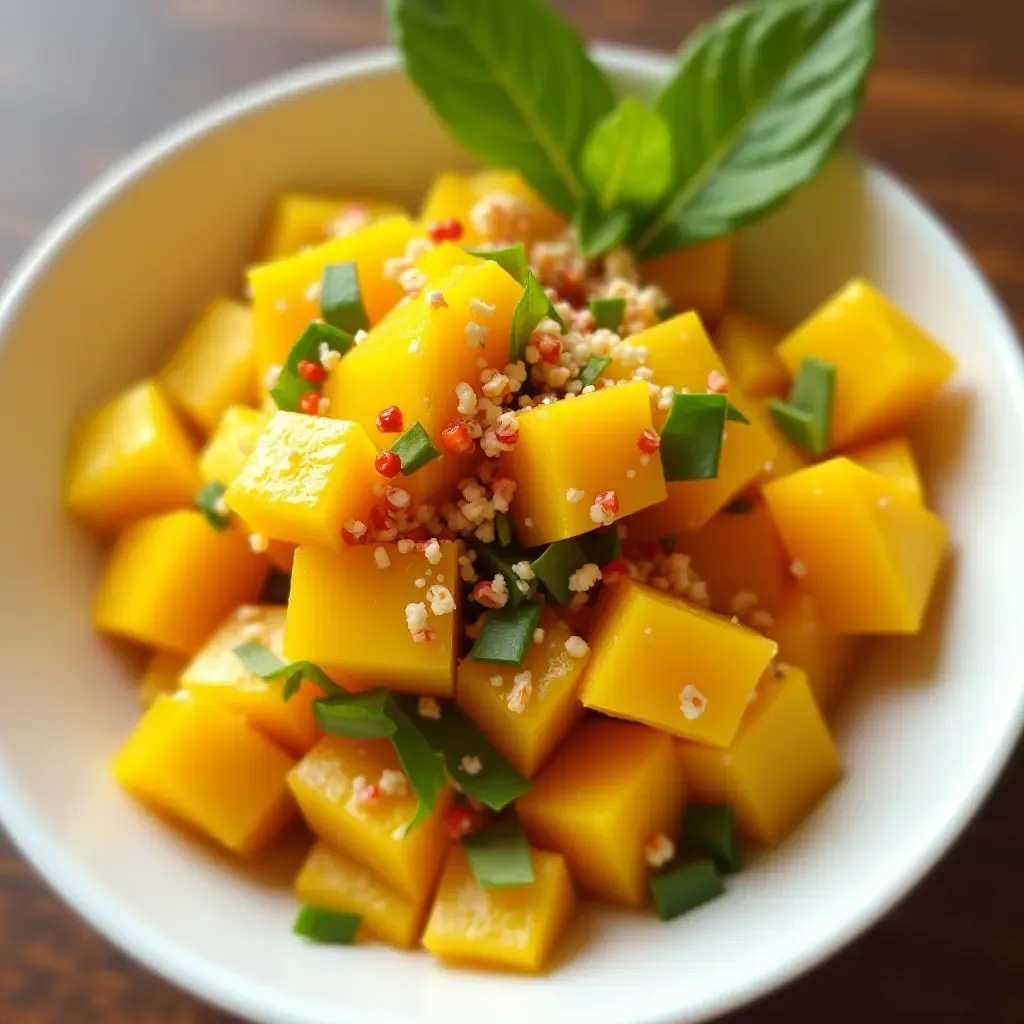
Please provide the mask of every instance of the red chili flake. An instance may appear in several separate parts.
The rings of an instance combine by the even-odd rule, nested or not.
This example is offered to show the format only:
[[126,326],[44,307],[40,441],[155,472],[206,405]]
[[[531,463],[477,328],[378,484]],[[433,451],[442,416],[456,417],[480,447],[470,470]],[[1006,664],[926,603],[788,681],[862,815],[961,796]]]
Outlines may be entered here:
[[643,431],[638,441],[637,445],[641,452],[648,454],[652,454],[660,449],[660,436],[652,429],[648,428]]
[[315,416],[319,414],[319,408],[321,397],[320,393],[316,391],[308,391],[301,396],[298,407],[299,411],[308,415]]
[[366,532],[358,536],[343,528],[342,531],[342,536],[344,544],[348,546],[357,546],[362,544],[367,536]]
[[378,473],[387,478],[392,478],[398,475],[401,470],[401,459],[397,454],[391,451],[385,450],[378,453],[375,458],[375,467]]
[[549,335],[543,335],[539,340],[536,345],[542,361],[550,364],[557,365],[560,360],[562,349],[561,342],[559,338]]
[[375,503],[370,509],[368,517],[373,528],[378,531],[384,531],[393,528],[395,524],[391,518],[390,511],[384,503]]
[[707,384],[709,393],[724,394],[728,393],[729,387],[729,381],[722,373],[716,370],[709,371]]
[[457,805],[449,808],[444,817],[444,828],[451,839],[458,840],[472,833],[478,826],[478,817],[470,808],[464,805]]
[[379,432],[384,433],[401,433],[403,429],[403,415],[400,409],[396,406],[389,406],[380,412],[376,418],[376,425]]
[[471,598],[484,607],[491,609],[497,609],[503,607],[504,603],[496,596],[491,581],[481,581],[476,583],[471,593]]
[[616,558],[602,568],[602,581],[607,583],[620,576],[626,578],[630,577],[630,567],[628,562],[624,559],[620,558]]
[[436,639],[436,634],[433,630],[424,629],[412,634],[412,638],[414,642],[419,643],[430,642]]
[[459,419],[448,424],[441,432],[441,443],[443,448],[450,453],[458,455],[464,455],[470,453],[475,446],[466,424]]
[[496,440],[505,445],[514,446],[517,442],[519,438],[519,432],[518,428],[509,432],[503,432],[495,428],[495,435]]
[[370,805],[377,802],[380,799],[381,793],[380,787],[376,784],[368,784],[356,796],[356,802],[361,805]]
[[455,218],[449,218],[433,223],[428,230],[428,235],[435,244],[439,244],[445,241],[455,242],[462,238],[464,229],[461,221]]
[[327,372],[323,366],[318,363],[306,360],[301,360],[297,366],[297,371],[300,377],[311,383],[317,384],[322,383],[326,380]]
[[595,498],[595,504],[605,512],[613,515],[619,513],[619,499],[614,491],[608,490],[597,494]]

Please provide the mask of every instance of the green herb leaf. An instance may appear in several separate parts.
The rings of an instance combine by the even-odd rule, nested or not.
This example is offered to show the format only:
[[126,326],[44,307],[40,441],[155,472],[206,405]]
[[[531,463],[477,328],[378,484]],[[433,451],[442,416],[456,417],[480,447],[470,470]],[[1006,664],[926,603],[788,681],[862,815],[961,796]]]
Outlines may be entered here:
[[720,873],[733,873],[740,869],[740,857],[735,812],[733,806],[725,804],[713,805],[688,804],[685,810],[681,844],[684,853],[694,857],[710,859]]
[[599,379],[611,362],[610,357],[603,357],[591,356],[580,372],[578,379],[584,387],[594,384]]
[[298,374],[298,364],[303,361],[320,363],[320,345],[325,344],[331,349],[344,356],[354,343],[350,335],[328,324],[319,322],[309,324],[303,333],[293,346],[282,368],[276,386],[269,392],[280,410],[298,411],[301,396],[311,390],[320,391],[323,385],[308,382]]
[[601,567],[618,558],[621,550],[620,534],[615,524],[608,526],[604,526],[576,538],[577,542],[585,555],[587,562],[596,564]]
[[268,681],[284,680],[285,684],[282,693],[284,700],[289,700],[297,691],[303,679],[308,679],[320,686],[324,693],[331,696],[344,696],[348,692],[337,686],[314,662],[302,661],[286,663],[268,648],[257,642],[248,642],[234,648],[233,652],[239,659],[247,670]]
[[674,919],[722,894],[725,888],[712,860],[698,860],[671,868],[663,873],[652,876],[650,885],[656,912],[663,921]]
[[481,577],[493,579],[498,574],[503,575],[509,594],[509,606],[516,608],[534,597],[538,588],[538,583],[536,579],[528,581],[528,586],[524,593],[517,585],[518,577],[512,567],[519,562],[530,560],[518,545],[511,544],[503,548],[494,544],[485,544],[475,538],[469,538],[468,545],[478,554],[477,571]]
[[668,418],[662,428],[660,453],[666,481],[712,479],[717,476],[726,416],[727,400],[724,395],[710,394],[686,394],[674,393]]
[[731,401],[727,401],[726,410],[726,420],[737,422],[749,425],[750,421]]
[[578,206],[573,216],[573,227],[581,254],[588,258],[595,258],[607,251],[615,248],[623,243],[629,235],[634,220],[628,211],[623,209],[605,210],[594,200],[589,198]]
[[506,548],[511,545],[513,538],[512,524],[510,515],[507,513],[499,513],[495,520],[495,530],[498,543],[501,547]]
[[224,485],[217,481],[211,481],[198,491],[194,498],[195,505],[203,514],[211,526],[220,533],[230,525],[230,513],[226,514],[218,510],[223,504],[223,499],[226,489]]
[[323,272],[320,302],[322,317],[328,324],[353,336],[360,330],[369,330],[370,325],[362,297],[358,274],[358,267],[354,260],[326,266]]
[[535,881],[529,844],[519,819],[512,813],[507,813],[462,841],[469,865],[478,884],[485,889],[503,888],[532,885]]
[[470,659],[474,661],[495,663],[513,666],[521,666],[532,642],[533,634],[539,623],[544,604],[542,600],[526,602],[517,608],[511,606],[487,613],[484,626],[470,653]]
[[552,543],[531,564],[536,577],[542,582],[554,600],[561,605],[567,605],[573,593],[569,590],[569,579],[571,575],[586,564],[588,560],[582,548],[576,539],[569,538]]
[[617,333],[621,328],[625,315],[627,303],[625,297],[609,298],[596,298],[589,299],[589,308],[595,320],[595,329],[605,328]]
[[416,814],[406,829],[406,835],[427,819],[438,802],[445,785],[444,758],[435,749],[419,726],[429,720],[419,717],[412,718],[393,696],[389,700],[389,715],[395,727],[391,740],[397,755],[417,797],[418,804]]
[[393,718],[389,690],[379,687],[360,693],[342,693],[326,698],[315,700],[313,704],[314,717],[318,726],[326,733],[347,738],[364,739],[394,737],[396,726]]
[[592,126],[613,107],[613,94],[603,74],[589,58],[579,34],[542,0],[389,0],[389,13],[407,73],[454,138],[489,165],[517,168],[549,203],[568,217],[587,191],[578,170],[580,153]]
[[660,209],[636,235],[637,249],[647,258],[729,233],[773,210],[800,186],[814,177],[837,148],[863,97],[865,78],[875,54],[876,0],[765,0],[728,10],[695,35],[682,52],[675,72],[661,92],[656,107],[671,129],[675,165],[671,185]]
[[257,642],[247,642],[234,648],[233,652],[239,659],[248,671],[262,678],[279,671],[284,668],[286,663],[268,648]]
[[581,165],[583,173],[603,208],[608,211],[620,205],[653,206],[664,194],[671,183],[673,158],[670,129],[662,116],[633,97],[627,96],[593,128],[584,146]]
[[497,248],[478,248],[466,247],[465,251],[471,255],[498,263],[513,279],[522,285],[529,267],[524,243],[517,243],[509,246]]
[[391,445],[390,451],[398,455],[401,462],[401,472],[403,476],[411,475],[438,457],[440,453],[421,424],[417,421],[402,433],[398,439]]
[[337,945],[350,945],[354,942],[363,919],[357,914],[334,911],[309,904],[301,906],[293,928],[294,934],[320,944]]
[[790,441],[799,447],[814,454],[825,454],[829,446],[836,371],[835,364],[806,356],[801,362],[797,375],[792,385],[787,403],[773,398],[769,403],[770,412],[780,429]]

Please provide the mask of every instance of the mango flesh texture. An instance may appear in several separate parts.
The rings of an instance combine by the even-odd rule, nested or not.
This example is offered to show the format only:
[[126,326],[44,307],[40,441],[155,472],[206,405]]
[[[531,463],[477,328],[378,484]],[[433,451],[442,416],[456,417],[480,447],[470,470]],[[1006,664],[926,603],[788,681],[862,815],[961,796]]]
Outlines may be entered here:
[[935,341],[867,282],[855,278],[783,340],[776,351],[794,377],[804,357],[813,357],[830,362],[837,368],[829,450],[840,451],[895,433],[925,407],[956,369],[956,361]]
[[[758,477],[775,454],[775,446],[760,426],[730,421],[726,424],[717,479],[667,482],[668,499],[644,512],[636,521],[642,535],[655,538],[680,531],[698,529],[745,487]],[[653,371],[653,384],[698,394],[707,393],[709,374],[713,371],[725,374],[725,367],[713,348],[698,315],[689,313],[668,320],[632,337],[629,344],[647,349],[646,366]],[[605,376],[615,379],[629,379],[636,370],[614,361],[605,371]],[[659,399],[652,399],[653,426],[660,432],[668,415],[668,409],[659,408]],[[747,404],[738,396],[732,394],[729,399],[745,413]]]
[[315,544],[334,550],[341,549],[343,524],[353,519],[364,521],[373,500],[372,487],[380,481],[373,464],[376,452],[360,423],[280,411],[271,418],[241,472],[231,482],[224,496],[229,507],[254,531],[266,537],[294,544]]
[[[514,505],[516,534],[525,547],[532,547],[589,532],[597,527],[589,511],[599,493],[613,490],[619,501],[618,519],[665,500],[666,492],[659,458],[644,456],[637,445],[642,433],[653,428],[647,384],[639,381],[524,411],[518,416],[519,438],[513,450],[502,457],[505,470],[517,483]],[[570,491],[583,491],[582,499],[570,500]]]
[[772,397],[785,397],[790,387],[789,373],[774,349],[785,335],[784,329],[735,313],[729,313],[724,317],[716,335],[716,347],[727,369],[730,387],[749,399],[762,399]]
[[185,668],[180,677],[180,684],[196,701],[223,706],[245,716],[256,729],[283,748],[299,757],[312,748],[321,736],[313,716],[312,701],[322,694],[319,687],[308,681],[303,682],[298,692],[286,702],[282,697],[283,680],[265,680],[247,670],[234,651],[243,644],[255,642],[264,646],[284,662],[283,647],[286,608],[279,606],[243,605],[234,611]]
[[[577,689],[589,656],[575,658],[568,654],[564,644],[573,633],[550,607],[546,607],[539,622],[545,638],[539,643],[531,643],[521,666],[504,666],[463,658],[458,667],[456,687],[456,701],[481,730],[523,775],[532,777],[570,729],[582,711]],[[532,692],[522,713],[515,713],[507,706],[515,675],[525,671],[531,674]]]
[[731,744],[750,698],[776,652],[776,643],[749,629],[649,587],[625,580],[607,588],[600,601],[591,640],[592,656],[579,694],[585,707],[613,716],[642,722],[675,735],[720,747]]
[[941,519],[888,480],[843,458],[835,458],[769,484],[763,492],[791,559],[803,565],[802,585],[817,599],[825,628],[839,634],[882,634],[917,633],[948,547],[947,530]]
[[411,948],[418,942],[426,909],[425,900],[412,900],[362,864],[321,841],[314,845],[295,880],[295,895],[300,902],[343,913],[358,914],[362,919],[359,937],[365,932],[399,948]]
[[139,685],[138,695],[141,706],[147,710],[161,694],[172,694],[178,689],[181,674],[188,663],[189,659],[181,655],[165,651],[157,651],[150,659]]
[[213,433],[223,412],[232,405],[256,405],[259,395],[253,346],[252,311],[248,304],[224,298],[213,301],[178,346],[159,374],[160,383],[171,402],[205,434]]
[[[392,446],[397,436],[378,432],[375,418],[385,408],[394,404],[402,410],[405,429],[418,421],[441,453],[441,430],[460,417],[455,387],[462,381],[477,387],[481,371],[476,362],[481,357],[491,369],[503,370],[508,361],[511,320],[523,288],[494,261],[479,261],[474,264],[457,266],[430,284],[442,293],[448,306],[434,309],[427,301],[425,288],[420,295],[393,310],[358,347],[352,348],[326,382],[323,394],[330,399],[330,415],[360,422],[378,450]],[[416,501],[432,500],[470,471],[474,463],[474,455],[458,457],[446,452],[410,476],[396,478],[395,483],[408,490]],[[469,347],[465,331],[471,321],[489,328],[483,348]],[[475,298],[496,307],[490,318],[471,312],[470,302]]]
[[555,853],[533,850],[530,855],[535,877],[533,885],[484,890],[474,878],[463,850],[457,845],[450,849],[423,938],[426,949],[443,961],[535,973],[545,969],[572,913],[574,888],[564,858]]
[[66,501],[69,508],[97,529],[111,534],[142,518],[184,507],[191,507],[200,482],[193,445],[161,389],[149,379],[131,387],[78,422],[73,431],[66,471]]
[[575,879],[593,893],[612,902],[639,908],[647,902],[649,870],[643,849],[648,840],[659,833],[675,838],[681,821],[685,797],[684,779],[675,756],[673,741],[667,734],[642,726],[592,717],[579,723],[534,780],[532,788],[517,801],[516,807],[533,845],[563,854]]
[[125,531],[114,546],[94,600],[92,615],[94,627],[100,632],[187,656],[192,656],[238,605],[256,601],[269,568],[266,557],[252,553],[244,534],[235,530],[216,531],[199,511],[180,511],[144,520]]
[[311,321],[320,317],[318,286],[327,265],[350,261],[356,261],[361,295],[370,323],[377,323],[405,294],[397,280],[388,277],[385,268],[386,261],[405,257],[407,244],[413,239],[423,237],[422,230],[404,217],[391,217],[346,237],[334,239],[322,245],[294,256],[253,267],[247,272],[253,295],[254,348],[259,379],[263,380],[270,369],[284,363],[294,344]]
[[757,694],[730,749],[722,750],[691,742],[681,742],[677,745],[692,803],[732,803],[741,834],[752,841],[774,845],[784,839],[838,781],[841,771],[839,755],[803,672],[790,666],[780,679],[765,680]]
[[442,820],[452,797],[447,787],[428,818],[411,831],[405,832],[415,815],[418,801],[410,783],[404,796],[383,794],[371,805],[360,804],[355,795],[366,785],[379,784],[383,771],[402,772],[402,766],[389,739],[359,740],[327,735],[292,769],[287,782],[311,831],[328,844],[378,873],[413,901],[423,900],[432,888],[439,872],[447,843]]
[[271,224],[261,254],[262,261],[272,261],[295,255],[308,248],[319,246],[335,238],[347,236],[382,219],[405,215],[405,211],[397,204],[372,199],[330,197],[286,192],[278,198],[273,211]]
[[639,267],[640,279],[648,284],[658,285],[666,294],[674,311],[678,313],[696,312],[705,322],[713,325],[718,323],[725,311],[734,263],[734,238],[727,236],[641,262]]
[[[456,653],[461,637],[459,612],[437,615],[432,612],[428,592],[441,576],[452,595],[459,596],[458,543],[441,541],[441,561],[433,566],[421,551],[401,554],[393,544],[385,547],[390,563],[386,569],[377,567],[373,546],[349,547],[336,554],[317,548],[299,547],[295,558],[285,632],[285,651],[289,660],[310,660],[352,689],[379,684],[401,691],[447,697],[453,695]],[[436,635],[431,641],[415,642],[406,624],[406,605],[425,603],[428,629]],[[416,587],[416,580],[422,579],[426,587]]]
[[[427,226],[451,218],[458,219],[464,228],[460,244],[473,247],[487,242],[530,242],[554,238],[562,234],[567,225],[564,219],[546,204],[518,172],[513,170],[490,169],[472,174],[442,173],[435,179],[422,208],[420,221]],[[471,211],[478,202],[491,194],[500,194],[520,200],[525,215],[521,221],[509,223],[506,229],[497,235],[484,234],[474,225]]]
[[294,760],[253,729],[241,716],[223,707],[199,704],[182,692],[173,697],[161,695],[145,714],[113,763],[114,778],[133,796],[149,806],[184,823],[237,855],[252,855],[278,836],[294,815],[294,807],[285,780]]
[[899,436],[851,451],[848,455],[849,459],[861,467],[886,478],[902,493],[921,502],[925,500],[923,483],[911,445],[906,437]]
[[747,401],[743,407],[744,413],[752,423],[760,428],[768,438],[775,449],[773,456],[764,466],[750,486],[756,488],[804,468],[812,462],[816,457],[793,444],[780,430],[765,401]]

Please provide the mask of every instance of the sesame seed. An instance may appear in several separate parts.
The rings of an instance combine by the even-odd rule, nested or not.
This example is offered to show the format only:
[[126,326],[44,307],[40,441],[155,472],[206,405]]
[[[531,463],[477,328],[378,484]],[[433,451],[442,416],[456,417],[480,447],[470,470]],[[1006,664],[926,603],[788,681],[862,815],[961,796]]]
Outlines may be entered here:
[[645,627],[644,632],[645,635],[650,636],[653,634],[653,627],[649,625],[649,626]]
[[489,328],[474,321],[470,321],[465,325],[464,334],[468,347],[473,348],[479,348],[483,346],[489,334]]
[[636,471],[631,468],[626,470],[626,478],[633,479],[636,475]]
[[430,538],[425,547],[424,552],[427,561],[432,565],[436,566],[442,561],[442,554],[438,540],[435,538]]
[[770,629],[774,624],[774,618],[770,613],[763,609],[757,609],[750,615],[750,624],[756,629]]
[[405,609],[406,623],[410,633],[415,634],[424,630],[427,622],[426,605],[422,602],[407,604]]
[[279,312],[285,312],[288,308],[288,304],[286,300],[282,298],[280,298],[274,301],[274,309]]
[[566,492],[566,500],[571,503],[577,503],[583,500],[585,496],[585,492],[581,489],[569,487]]
[[645,860],[648,866],[656,870],[666,865],[675,857],[676,851],[675,845],[671,839],[663,833],[658,833],[647,840],[644,847]]
[[422,589],[426,587],[426,579],[422,577],[415,579],[414,584],[416,587]]
[[307,301],[312,302],[316,301],[320,297],[322,285],[320,280],[318,280],[311,283],[304,292],[304,296]]
[[374,560],[378,568],[383,569],[389,568],[391,564],[387,550],[381,546],[377,546],[374,551]]
[[496,310],[496,306],[487,303],[475,297],[470,299],[469,304],[470,312],[475,316],[481,316],[487,318],[493,316]]
[[642,454],[639,458],[640,465],[646,467],[650,462],[650,456],[646,454]]
[[688,720],[694,720],[701,717],[706,712],[707,701],[704,695],[695,686],[687,684],[680,693],[680,708],[684,717]]
[[806,564],[802,561],[797,559],[792,561],[790,565],[790,573],[796,578],[804,578],[807,574],[807,569]]
[[422,352],[422,344],[420,339],[415,339],[410,344],[407,350],[409,354],[418,354]]
[[754,592],[749,590],[745,590],[737,593],[733,598],[730,604],[730,609],[733,614],[738,615],[742,615],[755,609],[759,603],[759,596]]
[[367,533],[367,525],[358,519],[353,519],[346,522],[343,527],[344,531],[348,533],[357,540]]
[[589,652],[589,647],[585,641],[580,637],[576,635],[571,635],[565,642],[564,646],[567,653],[572,657],[576,659],[584,658]]
[[263,553],[267,551],[269,546],[268,538],[258,533],[251,533],[248,538],[250,549],[256,553]]
[[415,549],[415,542],[408,538],[403,538],[397,541],[397,549],[400,554],[409,554]]
[[408,791],[408,779],[402,771],[391,769],[383,769],[378,785],[381,791],[387,795],[401,797],[405,796]]
[[536,644],[540,644],[544,642],[545,636],[545,629],[538,627],[533,631],[533,642]]
[[319,416],[325,416],[329,410],[330,406],[330,401],[328,398],[321,396],[318,402],[317,411]]
[[434,309],[442,308],[448,305],[445,299],[443,292],[436,289],[427,291],[426,296],[427,303]]
[[425,718],[433,720],[439,720],[441,716],[441,708],[439,703],[435,698],[428,696],[421,696],[418,701],[417,708],[419,716]]
[[483,768],[481,760],[478,756],[472,755],[465,755],[461,758],[460,765],[460,769],[465,773],[472,776],[479,774]]
[[534,521],[530,517],[526,517],[523,522],[526,528],[531,529],[534,527]]
[[489,680],[491,686],[495,688],[500,687],[504,685],[504,678],[500,675],[492,675]]
[[258,623],[252,622],[243,626],[240,632],[241,639],[248,642],[252,642],[260,640],[263,635],[263,627]]
[[266,372],[264,379],[264,383],[269,391],[276,387],[279,380],[282,369],[282,365],[271,365]]
[[433,614],[439,616],[450,614],[454,612],[456,608],[456,604],[452,594],[446,587],[438,585],[433,585],[427,592],[427,597]]
[[513,572],[521,580],[531,580],[535,578],[535,574],[530,561],[522,560],[512,565]]
[[361,329],[356,331],[353,340],[356,345],[362,344],[369,336],[366,330]]

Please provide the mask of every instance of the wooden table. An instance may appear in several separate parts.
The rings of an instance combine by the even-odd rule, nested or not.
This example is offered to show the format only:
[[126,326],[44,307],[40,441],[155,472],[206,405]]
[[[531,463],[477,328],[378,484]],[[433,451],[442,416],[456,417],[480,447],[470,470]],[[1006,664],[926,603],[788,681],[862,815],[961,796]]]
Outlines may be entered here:
[[[166,124],[231,90],[293,66],[385,40],[379,0],[5,0],[0,7],[0,269],[4,274],[42,226],[93,177]],[[1024,5],[1019,0],[884,0],[880,59],[854,139],[864,151],[893,168],[941,213],[977,258],[1024,329]],[[1024,825],[1024,754],[1018,753],[993,797],[952,853],[904,904],[858,942],[807,978],[731,1019],[744,1024],[828,1019],[830,1024],[935,1021],[998,1024],[1024,1021]],[[134,965],[63,908],[0,835],[0,1023],[5,1024],[148,1024],[209,1024],[228,1021]],[[654,47],[682,39],[699,20],[724,5],[715,0],[560,0],[560,6],[589,36]],[[979,700],[988,681],[978,678]]]

